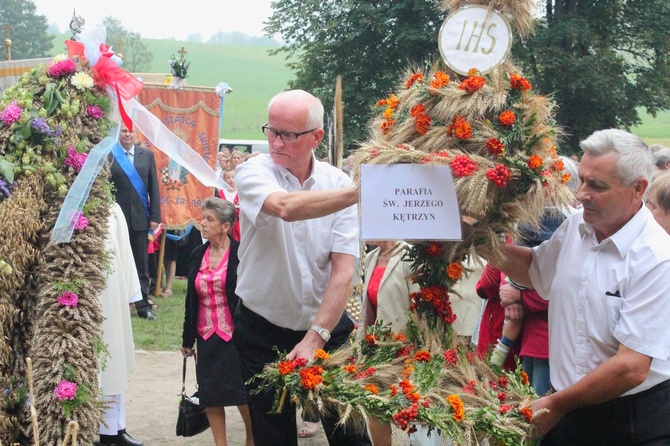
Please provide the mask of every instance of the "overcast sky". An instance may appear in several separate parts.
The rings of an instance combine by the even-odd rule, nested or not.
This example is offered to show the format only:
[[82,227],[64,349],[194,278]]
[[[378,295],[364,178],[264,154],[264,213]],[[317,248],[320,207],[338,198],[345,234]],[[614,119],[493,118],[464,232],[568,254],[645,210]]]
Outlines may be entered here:
[[55,23],[61,32],[69,32],[69,23],[75,9],[77,15],[85,19],[87,27],[101,24],[104,17],[113,16],[119,19],[125,29],[139,33],[146,38],[164,39],[173,37],[179,40],[185,40],[190,34],[201,33],[204,42],[217,32],[239,32],[254,36],[262,36],[263,23],[271,14],[271,0],[193,0],[170,2],[155,0],[116,0],[112,2],[101,2],[89,0],[33,0],[38,14],[46,16],[48,24]]

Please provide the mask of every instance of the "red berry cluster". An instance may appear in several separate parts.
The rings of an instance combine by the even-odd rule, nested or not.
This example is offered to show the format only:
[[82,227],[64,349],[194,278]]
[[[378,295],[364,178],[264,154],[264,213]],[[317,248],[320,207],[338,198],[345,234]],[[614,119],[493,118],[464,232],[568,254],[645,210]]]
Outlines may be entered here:
[[504,188],[510,176],[509,170],[504,166],[498,163],[494,168],[490,169],[486,172],[486,178],[500,188]]
[[360,379],[364,378],[371,375],[375,372],[375,368],[374,367],[370,367],[365,370],[358,373],[357,378]]
[[[418,403],[414,402],[412,405],[405,409],[402,409],[393,415],[393,419],[397,426],[404,431],[408,428],[409,423],[414,421],[418,415]],[[416,430],[415,427],[412,427],[409,432],[413,432]]]
[[458,155],[451,161],[450,165],[453,172],[456,177],[471,176],[477,169],[477,165],[475,161],[474,161],[466,155]]

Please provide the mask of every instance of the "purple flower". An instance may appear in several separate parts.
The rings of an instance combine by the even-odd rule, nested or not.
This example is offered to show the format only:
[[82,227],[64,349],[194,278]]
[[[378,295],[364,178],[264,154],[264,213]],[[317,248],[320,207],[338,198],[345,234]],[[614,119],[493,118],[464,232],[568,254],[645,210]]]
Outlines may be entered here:
[[78,152],[71,146],[69,146],[67,152],[67,156],[64,161],[65,164],[75,169],[75,170],[80,171],[84,164],[87,158],[87,154]]
[[76,307],[78,303],[78,295],[75,293],[69,291],[65,291],[59,296],[57,298],[58,303],[59,303],[64,306],[72,307]]
[[17,185],[16,181],[9,183],[4,179],[0,178],[0,198],[4,194],[6,198],[9,198],[11,194],[11,190]]
[[59,138],[62,134],[62,128],[60,124],[57,124],[56,129],[57,130],[53,131],[51,136],[52,136],[55,138]]
[[87,105],[86,108],[88,114],[92,117],[97,120],[101,119],[104,115],[104,113],[101,108],[95,105]]
[[32,125],[33,129],[34,129],[40,133],[45,135],[50,136],[52,135],[52,131],[47,123],[45,118],[35,118],[32,123]]
[[9,126],[20,119],[22,111],[23,111],[21,107],[14,101],[8,105],[0,114],[0,118],[5,126]]
[[81,211],[77,211],[76,216],[76,222],[74,228],[76,230],[82,230],[86,228],[87,228],[88,224],[89,224],[88,220],[83,214]]
[[71,59],[63,59],[49,66],[48,73],[49,77],[58,78],[70,74],[76,71],[76,63]]
[[77,390],[77,384],[66,380],[61,380],[55,388],[54,392],[59,401],[70,400],[74,400],[76,396]]

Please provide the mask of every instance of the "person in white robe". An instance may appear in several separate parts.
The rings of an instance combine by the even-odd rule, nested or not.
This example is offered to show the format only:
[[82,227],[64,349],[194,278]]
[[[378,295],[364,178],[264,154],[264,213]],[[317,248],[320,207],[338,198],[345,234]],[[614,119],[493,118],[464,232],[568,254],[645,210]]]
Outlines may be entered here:
[[108,354],[100,366],[99,382],[104,401],[108,406],[104,416],[104,422],[100,426],[100,445],[140,446],[144,444],[130,436],[126,431],[125,400],[124,395],[128,388],[128,374],[135,369],[134,343],[130,315],[129,304],[142,299],[140,283],[131,248],[126,221],[123,213],[118,203],[113,203],[109,219],[109,230],[105,245],[107,251],[113,251],[110,264],[110,272],[107,278],[107,286],[99,296],[104,318],[102,325],[103,341],[107,347]]

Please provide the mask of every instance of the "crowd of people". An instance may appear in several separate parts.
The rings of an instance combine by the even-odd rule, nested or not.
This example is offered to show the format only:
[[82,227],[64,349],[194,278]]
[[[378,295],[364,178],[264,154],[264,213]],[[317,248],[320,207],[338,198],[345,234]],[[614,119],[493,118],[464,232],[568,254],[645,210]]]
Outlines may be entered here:
[[[563,158],[565,171],[571,174],[574,205],[566,209],[546,209],[540,229],[520,228],[521,240],[505,244],[506,261],[487,264],[478,277],[459,292],[481,312],[463,328],[478,352],[495,366],[512,369],[520,362],[539,398],[532,403],[534,425],[542,445],[658,445],[670,442],[670,336],[663,328],[670,314],[664,285],[670,264],[670,174],[670,148],[648,146],[629,132],[611,129],[596,132],[581,143],[582,160]],[[312,359],[317,349],[334,350],[346,343],[355,325],[344,309],[352,289],[360,247],[357,208],[359,190],[350,173],[356,160],[347,158],[341,170],[316,158],[313,151],[324,138],[323,107],[318,99],[305,91],[293,90],[277,94],[269,103],[267,123],[261,127],[270,147],[270,154],[247,154],[224,148],[217,155],[217,170],[227,186],[203,202],[200,225],[204,241],[190,254],[182,349],[184,356],[198,355],[196,375],[216,446],[227,445],[225,406],[238,406],[247,430],[246,445],[297,445],[298,438],[313,434],[315,423],[321,422],[330,445],[391,445],[391,425],[372,419],[365,430],[344,430],[330,412],[304,420],[300,426],[293,401],[279,414],[270,414],[275,394],[251,392],[257,384],[249,380],[285,351],[288,359]],[[118,143],[123,152],[114,155],[112,170],[119,206],[125,217],[142,296],[135,304],[139,317],[153,319],[149,291],[150,277],[146,265],[147,233],[160,223],[160,209],[154,210],[155,163],[150,152],[135,146],[133,131],[125,128]],[[404,254],[410,246],[402,240],[371,240],[363,262],[364,284],[361,299],[363,327],[377,323],[390,323],[394,331],[404,331],[411,293],[417,289]],[[126,435],[131,441],[104,444],[142,444],[118,429],[117,438]]]

